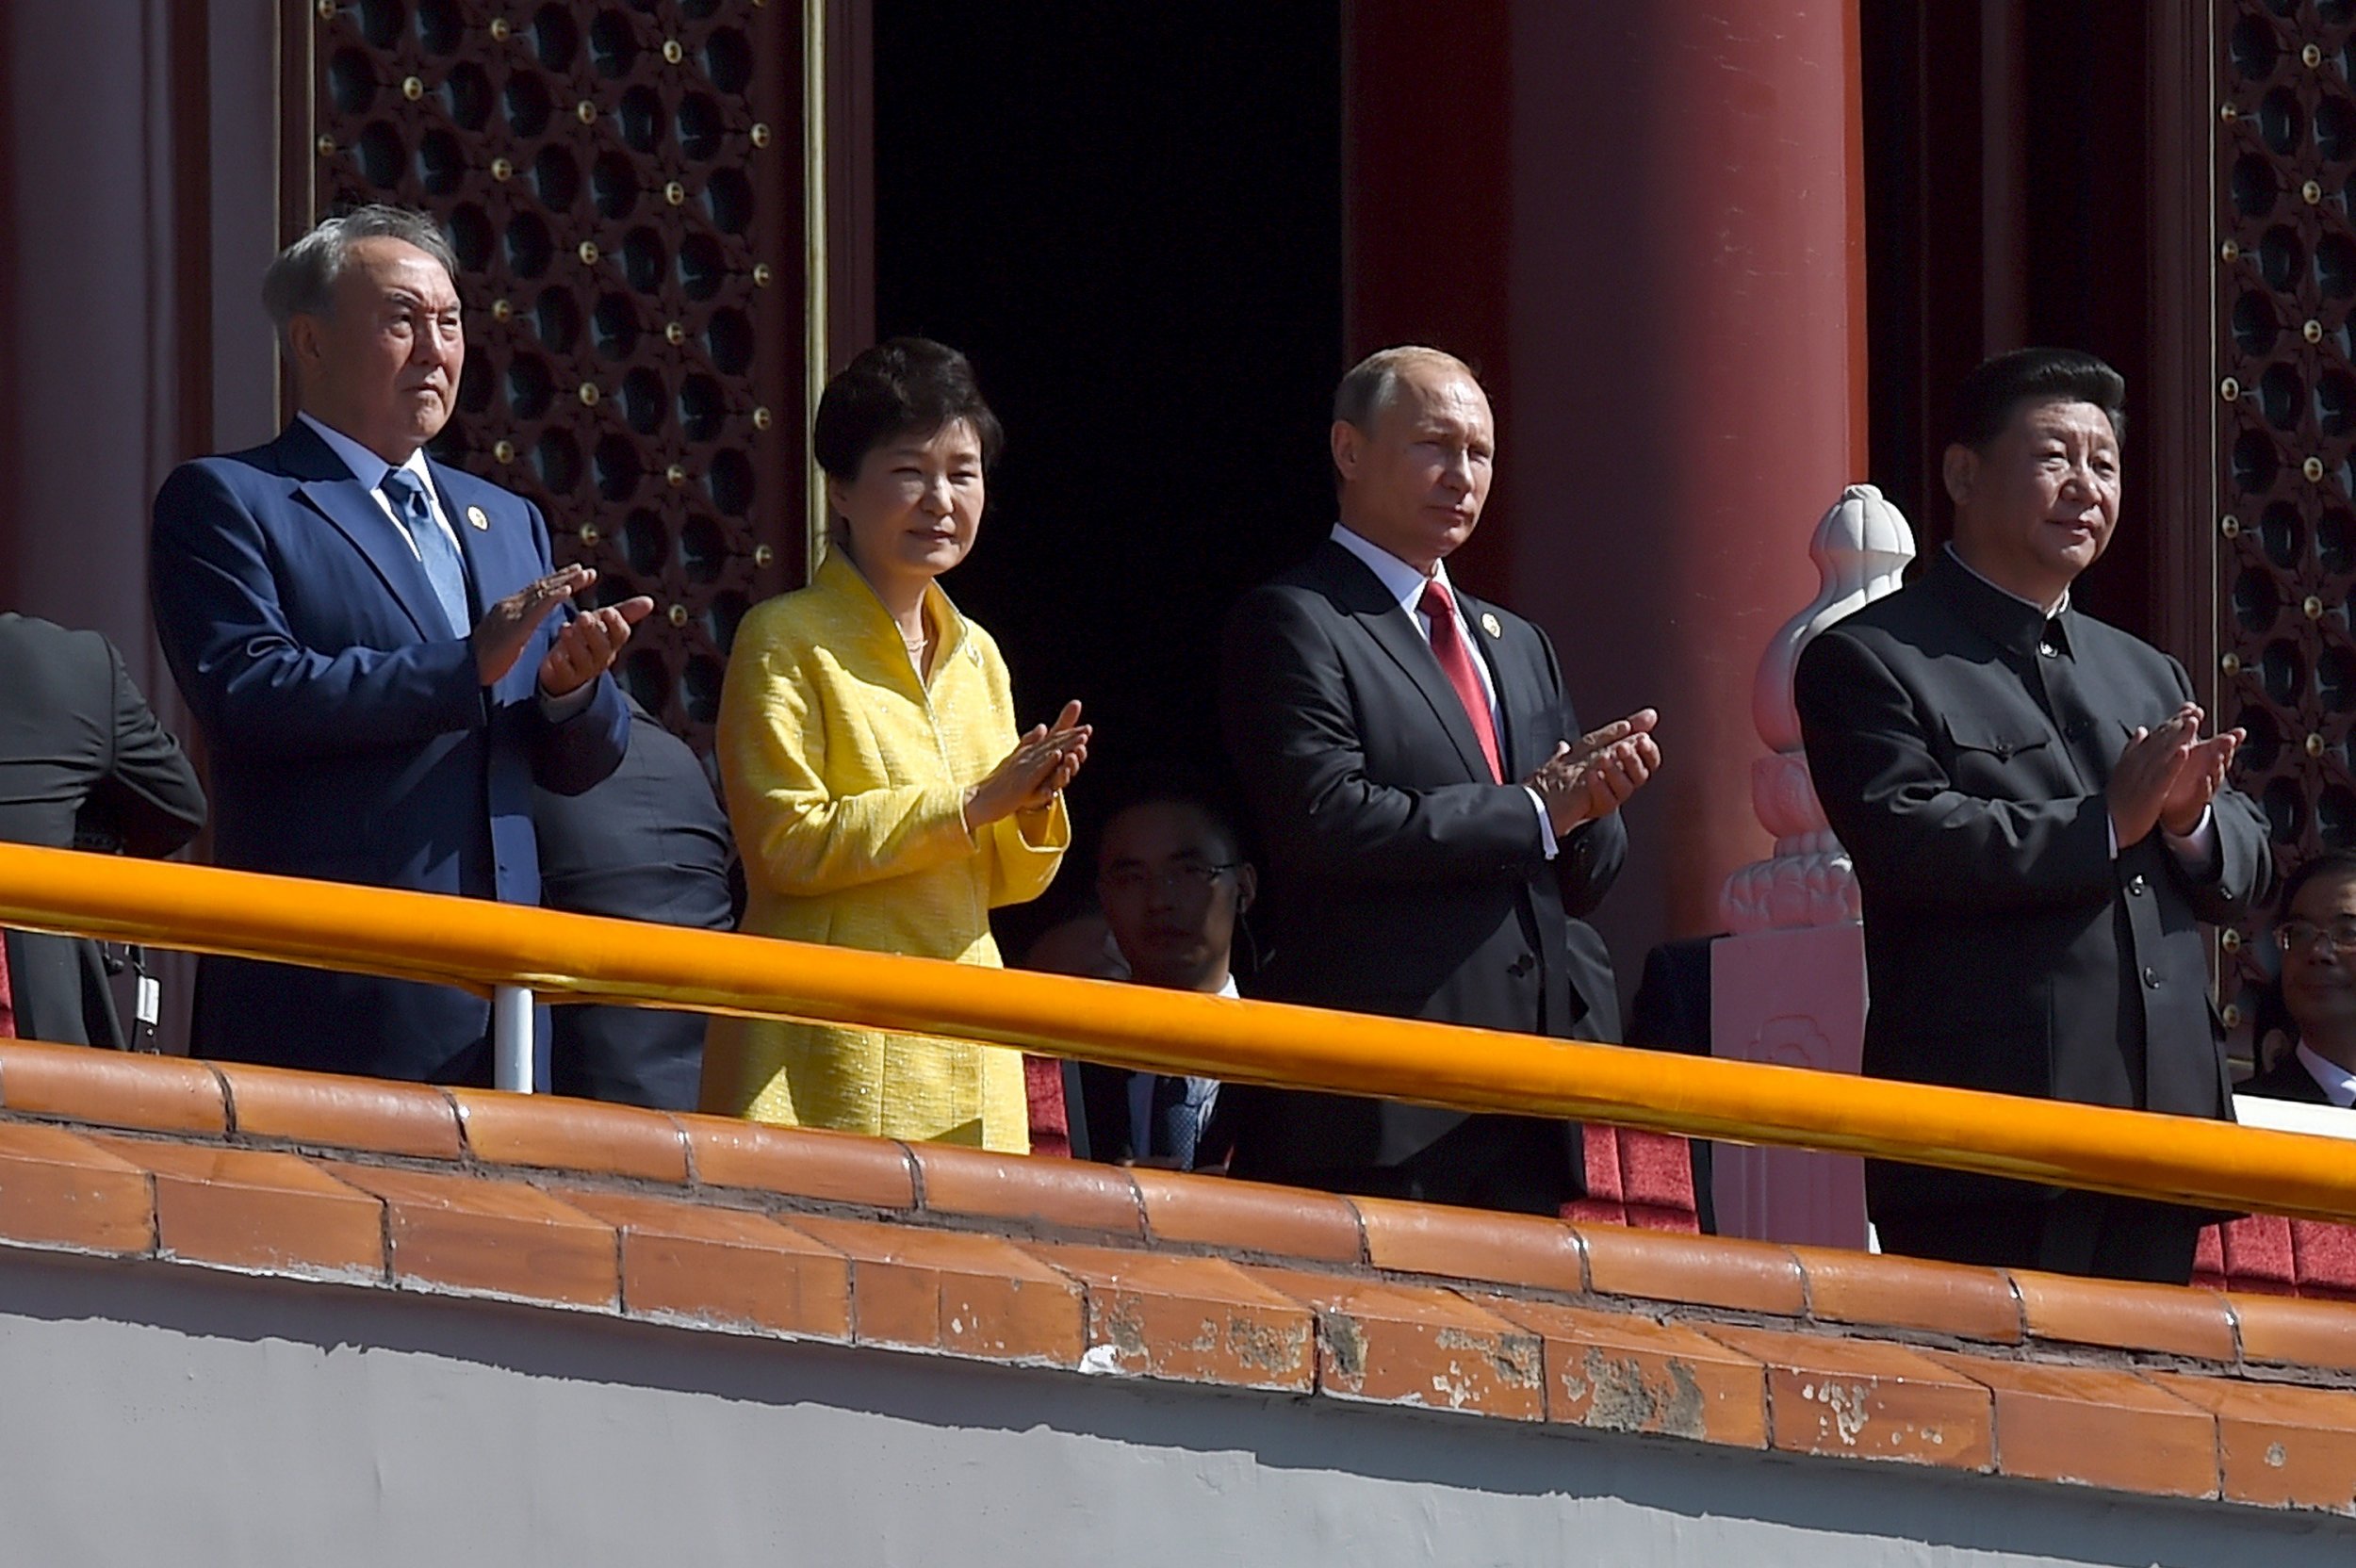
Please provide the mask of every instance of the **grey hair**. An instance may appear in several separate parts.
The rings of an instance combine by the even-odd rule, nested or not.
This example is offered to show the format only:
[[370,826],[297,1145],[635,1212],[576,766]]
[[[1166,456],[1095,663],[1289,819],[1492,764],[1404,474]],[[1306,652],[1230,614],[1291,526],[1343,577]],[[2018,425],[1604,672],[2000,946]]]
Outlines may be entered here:
[[1345,374],[1335,392],[1333,419],[1369,432],[1383,410],[1394,400],[1401,375],[1414,368],[1428,368],[1461,374],[1478,384],[1478,378],[1464,362],[1442,351],[1425,346],[1404,345],[1381,350],[1366,357]]
[[263,274],[261,300],[277,334],[282,352],[291,353],[289,325],[296,315],[324,317],[331,314],[335,286],[353,243],[373,237],[401,240],[429,254],[443,267],[454,285],[460,270],[454,251],[434,220],[415,210],[384,204],[368,204],[325,220],[283,250]]

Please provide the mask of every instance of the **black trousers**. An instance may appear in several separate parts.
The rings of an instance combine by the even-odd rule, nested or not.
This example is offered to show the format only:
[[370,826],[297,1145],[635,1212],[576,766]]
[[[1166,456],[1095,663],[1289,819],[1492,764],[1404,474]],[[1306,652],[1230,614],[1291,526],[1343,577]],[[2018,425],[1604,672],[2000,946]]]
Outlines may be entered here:
[[2179,1284],[2190,1282],[2199,1232],[2214,1216],[2177,1205],[2066,1189],[2052,1200],[1912,1208],[1873,1216],[1881,1247],[1887,1253],[1988,1266],[2019,1267],[2086,1276]]
[[1563,1204],[1581,1195],[1584,1183],[1570,1169],[1567,1133],[1562,1122],[1509,1116],[1475,1116],[1403,1162],[1390,1166],[1350,1168],[1289,1174],[1282,1179],[1292,1184],[1350,1195],[1395,1199],[1557,1217]]

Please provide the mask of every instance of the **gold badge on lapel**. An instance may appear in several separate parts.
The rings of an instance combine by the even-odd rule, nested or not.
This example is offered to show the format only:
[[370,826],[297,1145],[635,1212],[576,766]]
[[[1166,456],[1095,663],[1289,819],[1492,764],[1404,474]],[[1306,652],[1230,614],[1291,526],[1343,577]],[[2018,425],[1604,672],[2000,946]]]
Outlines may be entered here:
[[1484,612],[1481,618],[1481,624],[1485,632],[1494,639],[1501,638],[1502,632],[1501,624],[1493,612]]
[[478,531],[487,531],[489,525],[487,515],[481,507],[469,505],[466,509],[466,514],[467,522]]

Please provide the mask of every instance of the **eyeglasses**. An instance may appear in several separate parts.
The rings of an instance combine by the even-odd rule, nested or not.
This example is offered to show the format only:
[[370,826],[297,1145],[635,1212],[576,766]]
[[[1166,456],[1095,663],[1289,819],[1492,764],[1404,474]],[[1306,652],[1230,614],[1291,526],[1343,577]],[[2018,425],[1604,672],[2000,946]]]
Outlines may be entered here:
[[2274,939],[2278,950],[2286,955],[2310,949],[2319,939],[2327,940],[2336,954],[2343,956],[2356,955],[2356,919],[2342,919],[2322,926],[2308,922],[2296,920],[2283,923],[2275,928]]
[[1121,866],[1105,873],[1100,879],[1101,889],[1109,893],[1132,895],[1148,891],[1181,891],[1206,890],[1216,885],[1219,877],[1239,869],[1239,863],[1215,863],[1187,860],[1156,872],[1138,866]]

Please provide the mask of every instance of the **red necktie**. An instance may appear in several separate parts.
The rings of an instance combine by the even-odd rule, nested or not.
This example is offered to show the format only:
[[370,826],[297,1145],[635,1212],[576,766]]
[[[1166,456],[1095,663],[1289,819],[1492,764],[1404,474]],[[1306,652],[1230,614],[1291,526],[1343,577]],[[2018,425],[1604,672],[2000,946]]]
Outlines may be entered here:
[[1463,704],[1494,779],[1502,782],[1500,750],[1491,710],[1473,663],[1474,656],[1464,634],[1453,597],[1447,585],[1435,579],[1428,581],[1418,607],[1431,622],[1430,645],[1447,678]]
[[0,932],[0,1038],[16,1037],[15,1020],[9,978],[5,932]]

